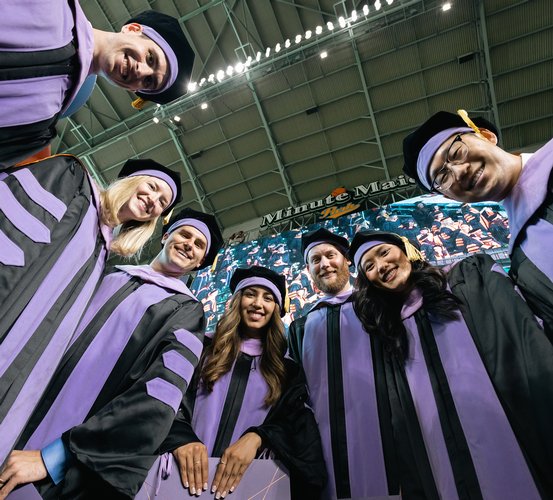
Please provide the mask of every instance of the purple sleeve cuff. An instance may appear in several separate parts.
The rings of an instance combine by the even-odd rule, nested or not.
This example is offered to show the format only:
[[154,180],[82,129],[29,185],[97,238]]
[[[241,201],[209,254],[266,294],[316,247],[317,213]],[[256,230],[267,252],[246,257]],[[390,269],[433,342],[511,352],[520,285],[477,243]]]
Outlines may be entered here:
[[55,485],[64,479],[71,457],[69,452],[63,443],[62,439],[58,438],[41,450],[41,455],[48,473]]

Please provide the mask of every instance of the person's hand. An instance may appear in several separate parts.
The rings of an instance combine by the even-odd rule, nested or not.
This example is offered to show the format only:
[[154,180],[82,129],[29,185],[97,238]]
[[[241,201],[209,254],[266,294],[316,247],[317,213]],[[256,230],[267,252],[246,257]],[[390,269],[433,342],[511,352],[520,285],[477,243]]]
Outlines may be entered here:
[[206,446],[200,442],[194,442],[180,447],[173,451],[173,455],[177,462],[179,469],[183,486],[189,489],[190,494],[200,496],[202,489],[206,490],[208,486],[208,458]]
[[14,488],[19,485],[41,480],[47,477],[48,473],[43,461],[40,451],[20,451],[14,450],[9,456],[0,474],[0,499],[5,499]]
[[248,467],[256,456],[258,450],[262,443],[260,436],[252,431],[243,436],[237,441],[226,449],[223,454],[217,467],[217,471],[212,484],[211,492],[216,494],[215,499],[224,498],[230,492],[231,494],[238,485]]

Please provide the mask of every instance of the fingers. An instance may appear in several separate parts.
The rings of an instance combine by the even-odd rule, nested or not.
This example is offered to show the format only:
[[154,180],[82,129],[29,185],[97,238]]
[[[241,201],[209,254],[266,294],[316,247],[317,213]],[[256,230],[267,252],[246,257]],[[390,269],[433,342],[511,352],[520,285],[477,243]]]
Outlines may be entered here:
[[242,465],[239,470],[237,475],[229,490],[231,494],[236,488],[240,482],[244,474],[248,467],[248,465]]
[[227,459],[226,454],[223,454],[217,466],[216,473],[214,479],[212,483],[211,493],[215,493],[218,489],[218,485],[221,483],[223,476],[227,463]]
[[202,492],[202,489],[207,489],[208,465],[207,450],[204,444],[199,443],[190,443],[175,450],[174,455],[177,459],[179,465],[179,469],[183,486],[189,489],[190,494],[199,496]]
[[186,455],[182,452],[182,448],[179,448],[173,453],[177,461],[179,468],[180,475],[182,484],[184,488],[188,488],[189,486],[188,471],[186,461]]
[[209,466],[207,448],[204,446],[201,453],[202,480],[202,484],[203,490],[207,490],[208,486],[209,474]]
[[239,477],[242,466],[240,462],[234,459],[230,458],[226,464],[221,464],[222,473],[221,474],[221,479],[216,488],[216,492],[215,499],[224,498],[230,492],[233,485],[237,482],[237,478]]

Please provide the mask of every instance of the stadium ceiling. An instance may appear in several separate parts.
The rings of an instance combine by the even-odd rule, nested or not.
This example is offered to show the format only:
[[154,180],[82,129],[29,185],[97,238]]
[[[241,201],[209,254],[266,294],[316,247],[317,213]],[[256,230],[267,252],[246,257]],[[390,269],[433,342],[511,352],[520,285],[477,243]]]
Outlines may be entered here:
[[502,146],[511,151],[533,150],[553,137],[553,3],[549,0],[383,0],[366,2],[322,0],[80,0],[85,13],[95,28],[117,31],[131,17],[144,9],[155,9],[178,17],[197,55],[192,76],[197,88],[176,102],[159,108],[150,104],[139,112],[130,106],[134,96],[100,78],[88,104],[58,125],[59,136],[53,150],[79,155],[102,183],[110,182],[127,158],[150,157],[180,172],[183,180],[183,205],[214,212],[223,228],[230,229],[279,209],[321,198],[340,185],[348,188],[401,175],[403,137],[429,115],[441,109],[454,111],[458,108],[483,115],[500,125]]

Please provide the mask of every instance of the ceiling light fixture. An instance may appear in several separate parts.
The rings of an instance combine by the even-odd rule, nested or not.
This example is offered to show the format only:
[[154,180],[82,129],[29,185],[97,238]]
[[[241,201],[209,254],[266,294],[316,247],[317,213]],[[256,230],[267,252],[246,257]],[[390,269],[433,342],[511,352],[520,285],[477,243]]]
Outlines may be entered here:
[[442,11],[447,11],[451,9],[451,3],[449,2],[447,2],[442,5]]
[[327,58],[328,54],[327,51],[322,51],[320,54],[321,59],[323,59]]
[[201,105],[201,109],[204,110],[208,108],[208,104],[205,102],[204,101]]

